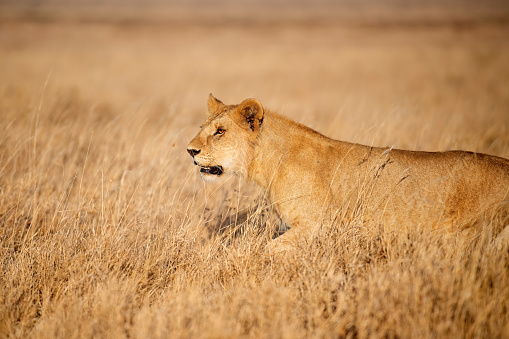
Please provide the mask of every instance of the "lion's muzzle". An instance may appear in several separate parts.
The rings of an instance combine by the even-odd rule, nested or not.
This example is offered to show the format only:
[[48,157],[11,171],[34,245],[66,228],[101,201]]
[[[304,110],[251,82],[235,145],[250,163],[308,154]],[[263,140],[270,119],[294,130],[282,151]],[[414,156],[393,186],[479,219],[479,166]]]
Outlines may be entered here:
[[220,176],[224,171],[222,166],[203,166],[196,162],[195,157],[195,156],[201,152],[201,150],[194,149],[192,148],[188,148],[187,151],[193,158],[193,160],[194,164],[200,167],[200,172],[218,176]]

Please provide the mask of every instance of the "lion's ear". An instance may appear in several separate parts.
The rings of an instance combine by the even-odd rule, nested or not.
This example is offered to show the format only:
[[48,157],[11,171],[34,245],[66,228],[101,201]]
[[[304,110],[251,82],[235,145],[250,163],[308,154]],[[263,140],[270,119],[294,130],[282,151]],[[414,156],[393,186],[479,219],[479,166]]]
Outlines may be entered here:
[[243,123],[247,124],[252,131],[258,132],[260,128],[263,121],[264,111],[262,106],[260,102],[254,99],[247,99],[237,106],[237,115]]
[[224,110],[225,106],[222,102],[213,96],[210,92],[207,104],[209,113],[212,114],[217,113]]

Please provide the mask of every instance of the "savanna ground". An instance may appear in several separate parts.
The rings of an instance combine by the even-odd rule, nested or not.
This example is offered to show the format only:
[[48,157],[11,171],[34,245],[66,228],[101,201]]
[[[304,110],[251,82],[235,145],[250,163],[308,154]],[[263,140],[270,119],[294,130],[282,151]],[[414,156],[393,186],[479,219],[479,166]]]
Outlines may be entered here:
[[4,15],[0,27],[0,337],[67,338],[263,337],[282,338],[332,337],[509,337],[509,246],[493,251],[491,228],[508,222],[498,219],[486,221],[484,230],[473,235],[429,233],[424,227],[394,231],[356,221],[320,230],[309,244],[284,256],[271,256],[263,249],[275,233],[276,221],[257,189],[233,177],[216,184],[203,184],[185,149],[206,115],[206,100],[210,91],[226,103],[238,103],[249,96],[259,99],[264,105],[335,138],[354,142],[419,150],[463,149],[509,157],[509,21],[466,16],[454,24],[440,16],[435,20],[362,23],[329,20],[324,24],[295,20],[268,22],[237,20],[230,25],[227,16],[202,21],[179,15],[178,23],[159,21],[59,20],[24,15]]

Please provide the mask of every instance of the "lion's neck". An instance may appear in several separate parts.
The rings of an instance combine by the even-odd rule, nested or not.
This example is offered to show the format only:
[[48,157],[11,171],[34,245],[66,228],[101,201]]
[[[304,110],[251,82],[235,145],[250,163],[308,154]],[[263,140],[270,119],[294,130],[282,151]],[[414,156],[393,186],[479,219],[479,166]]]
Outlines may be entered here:
[[301,143],[309,143],[312,139],[327,138],[320,134],[300,124],[274,112],[266,111],[264,117],[263,127],[254,150],[254,156],[247,173],[248,179],[255,182],[263,188],[267,189],[270,187],[275,175],[281,167],[285,165],[289,157],[299,156],[291,152],[295,152],[296,144]]

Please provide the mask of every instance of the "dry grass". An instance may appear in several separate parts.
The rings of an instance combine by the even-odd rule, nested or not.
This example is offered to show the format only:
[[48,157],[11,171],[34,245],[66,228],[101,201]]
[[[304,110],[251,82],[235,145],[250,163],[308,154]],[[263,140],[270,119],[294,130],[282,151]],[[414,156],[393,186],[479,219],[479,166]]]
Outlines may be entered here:
[[209,91],[229,104],[253,95],[267,106],[342,140],[423,150],[466,149],[509,157],[509,32],[506,26],[486,24],[463,27],[365,27],[280,25],[276,26],[164,25],[55,24],[6,21],[0,24],[0,207],[0,337],[41,338],[102,337],[106,338],[185,337],[509,337],[509,254],[506,246],[500,251],[490,251],[490,229],[471,239],[460,235],[445,237],[416,229],[398,233],[355,222],[321,230],[307,247],[282,257],[270,257],[263,249],[274,233],[274,221],[255,188],[232,178],[214,186],[201,183],[184,148],[205,115],[205,101]]

